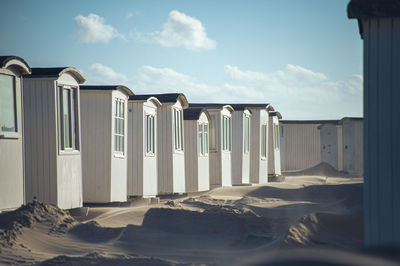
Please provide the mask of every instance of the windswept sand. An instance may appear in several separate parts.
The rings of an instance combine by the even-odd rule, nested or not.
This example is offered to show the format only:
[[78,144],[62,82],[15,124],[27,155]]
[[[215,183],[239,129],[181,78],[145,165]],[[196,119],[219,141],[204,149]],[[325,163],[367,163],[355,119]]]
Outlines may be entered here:
[[136,207],[91,207],[87,217],[71,217],[68,213],[51,206],[37,203],[25,206],[25,214],[22,209],[14,213],[0,214],[0,264],[21,264],[42,263],[42,265],[131,265],[158,265],[205,264],[236,265],[249,264],[265,259],[271,260],[271,254],[280,254],[294,248],[332,248],[338,251],[356,251],[362,248],[363,235],[362,220],[362,178],[314,176],[295,176],[286,178],[285,182],[263,185],[220,188],[207,192],[172,200],[167,199],[156,205]]

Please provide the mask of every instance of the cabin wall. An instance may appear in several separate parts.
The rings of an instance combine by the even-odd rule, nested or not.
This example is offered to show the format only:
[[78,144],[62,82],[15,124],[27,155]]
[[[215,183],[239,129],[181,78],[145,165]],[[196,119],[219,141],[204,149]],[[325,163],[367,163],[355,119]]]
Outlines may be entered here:
[[274,149],[274,159],[275,167],[274,165],[275,170],[275,174],[280,175],[281,175],[281,160],[280,147],[280,143],[281,133],[279,129],[279,120],[277,116],[274,116],[273,119],[273,123],[275,124],[278,131],[276,136],[278,144],[277,148]]
[[275,158],[274,145],[273,126],[273,117],[270,116],[269,118],[268,127],[268,170],[268,175],[275,175]]
[[362,132],[363,128],[363,124],[361,120],[348,120],[343,122],[342,130],[343,134],[343,142],[342,146],[343,156],[343,170],[352,174],[361,175],[363,174],[363,144],[362,146],[363,140],[363,136]]
[[57,178],[59,162],[57,158],[58,151],[57,120],[57,99],[54,80],[38,79],[29,79],[25,78],[23,89],[24,129],[25,163],[25,192],[26,202],[32,202],[35,198],[39,201],[57,205],[59,203],[58,198],[58,182]]
[[[23,124],[22,91],[20,75],[18,71],[12,71],[12,69],[0,69],[0,73],[15,76],[15,91],[17,126],[16,136],[13,138],[0,138],[0,210],[13,209],[17,208],[24,203],[24,176],[23,159],[24,155],[23,142]],[[0,115],[0,121],[1,119],[1,113]]]
[[[157,184],[158,180],[157,175],[157,166],[158,154],[157,145],[158,141],[157,130],[158,127],[157,122],[157,106],[152,102],[145,102],[143,105],[142,126],[143,130],[142,131],[142,152],[144,155],[143,160],[143,164],[142,168],[143,174],[141,177],[143,185],[143,197],[153,197],[157,195]],[[145,123],[144,118],[146,113],[155,115],[155,129],[154,133],[155,143],[154,142],[155,151],[154,155],[145,155],[145,141],[144,134],[145,132],[144,127]]]
[[335,168],[336,169],[338,169],[339,152],[338,145],[338,126],[334,125],[325,125],[320,128],[321,148],[321,161],[329,164]]
[[[183,141],[183,150],[181,151],[177,151],[173,148],[172,147],[173,153],[173,193],[184,193],[185,191],[185,157],[184,153],[185,149],[184,142],[184,121],[182,121],[183,138],[182,143]],[[182,105],[180,101],[176,101],[178,102],[172,106],[179,109],[182,110]],[[171,108],[170,115],[172,119],[172,110]],[[173,132],[172,135],[173,137]]]
[[[222,151],[222,139],[221,120],[223,115],[225,115],[229,117],[232,117],[232,113],[226,109],[223,109],[221,112],[219,120],[220,120],[219,129],[219,134],[220,138],[219,145],[218,149],[219,148],[221,152],[221,177],[220,181],[222,186],[231,186],[232,184],[232,152],[230,151]],[[233,128],[233,119],[232,121],[232,126]],[[232,133],[232,128],[231,129],[231,135]],[[233,144],[232,147],[234,146]]]
[[[199,156],[198,159],[198,191],[206,191],[210,190],[210,181],[209,172],[210,174],[209,168],[210,164],[209,159],[209,157],[210,159],[209,152],[203,156]],[[202,113],[198,121],[201,123],[208,124],[208,130],[209,128],[209,120],[206,114]],[[208,146],[209,148],[209,144],[208,142]],[[209,134],[209,129],[208,132]],[[208,138],[209,140],[209,135]]]
[[293,171],[305,169],[315,166],[321,162],[321,149],[320,132],[318,128],[320,124],[316,123],[312,124],[305,124],[301,123],[297,124],[281,123],[281,135],[282,133],[281,145],[282,171]]
[[232,115],[232,151],[231,155],[232,167],[232,185],[239,185],[243,183],[243,173],[244,169],[243,168],[244,164],[243,160],[244,154],[244,147],[243,149],[244,141],[243,137],[244,123],[244,116],[243,111],[235,111]]
[[161,106],[158,111],[157,121],[158,125],[157,134],[158,141],[157,148],[159,153],[158,156],[158,194],[165,194],[172,193],[173,189],[173,143],[172,111],[171,106]]
[[365,178],[364,189],[364,221],[365,243],[368,246],[400,245],[400,211],[400,168],[398,152],[400,148],[400,124],[399,120],[400,106],[398,102],[400,94],[400,17],[394,18],[362,19],[364,46],[364,156],[364,174]]
[[198,174],[199,161],[200,157],[198,153],[198,139],[197,120],[184,120],[184,137],[185,159],[185,163],[186,185],[185,183],[186,192],[195,192],[199,191],[199,180],[200,176]]
[[251,119],[250,138],[250,183],[260,184],[260,171],[261,149],[261,130],[260,113],[260,109],[252,109],[253,114]]
[[[210,169],[209,173],[210,177],[210,187],[212,188],[221,186],[222,167],[221,166],[221,150],[222,146],[221,141],[221,118],[220,111],[207,110],[212,118],[215,119],[215,143],[216,149],[211,149],[211,147],[209,153],[210,165]],[[211,138],[211,124],[210,126],[210,140]]]
[[[266,135],[267,133],[266,140],[267,138],[266,145],[266,153],[267,153],[265,158],[263,158],[259,155],[261,159],[259,161],[259,180],[260,184],[267,183],[268,183],[268,160],[269,154],[268,156],[269,142],[268,143],[269,135],[269,115],[267,109],[262,109],[264,110],[260,110],[260,127],[258,132],[259,136],[259,139],[261,138],[261,125],[266,124],[267,126]],[[259,154],[261,154],[261,147],[259,144]],[[261,140],[259,140],[260,143],[261,145]]]
[[82,121],[81,126],[82,144],[81,142],[82,152],[82,167],[83,189],[83,201],[90,203],[104,203],[110,201],[111,188],[110,184],[111,166],[111,157],[110,153],[111,145],[111,134],[110,130],[111,124],[111,92],[106,92],[96,93],[81,90],[81,115]]

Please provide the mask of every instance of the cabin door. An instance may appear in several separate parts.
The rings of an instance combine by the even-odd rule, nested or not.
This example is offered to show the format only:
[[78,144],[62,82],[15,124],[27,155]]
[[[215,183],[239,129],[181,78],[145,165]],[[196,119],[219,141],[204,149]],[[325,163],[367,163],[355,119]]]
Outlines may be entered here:
[[321,135],[321,158],[322,162],[324,162],[328,163],[336,169],[338,169],[338,134],[337,127],[335,126],[325,126],[321,129],[320,133]]

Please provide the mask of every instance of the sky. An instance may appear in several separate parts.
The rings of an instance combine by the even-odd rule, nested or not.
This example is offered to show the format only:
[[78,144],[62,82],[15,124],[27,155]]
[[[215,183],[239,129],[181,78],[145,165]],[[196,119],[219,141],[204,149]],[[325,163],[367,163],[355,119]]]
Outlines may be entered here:
[[347,19],[346,9],[349,0],[307,0],[195,1],[150,0],[144,1],[123,0],[113,1],[98,0],[74,1],[43,1],[2,0],[0,11],[0,55],[16,55],[25,59],[31,67],[53,67],[68,66],[77,68],[87,80],[85,84],[126,85],[136,94],[179,92],[184,93],[189,102],[252,103],[269,103],[282,114],[283,119],[337,119],[350,116],[362,116],[362,41],[359,35],[357,21]]

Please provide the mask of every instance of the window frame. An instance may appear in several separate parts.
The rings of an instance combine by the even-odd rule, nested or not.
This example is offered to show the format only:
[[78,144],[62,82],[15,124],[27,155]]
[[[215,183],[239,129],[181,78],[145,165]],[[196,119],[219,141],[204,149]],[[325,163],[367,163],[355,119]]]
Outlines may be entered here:
[[[113,99],[113,112],[112,110],[113,118],[113,125],[114,123],[113,132],[113,138],[114,142],[113,149],[112,149],[114,157],[123,158],[125,158],[125,153],[126,153],[125,149],[126,139],[126,104],[127,106],[126,99],[115,97]],[[117,148],[117,138],[119,139],[119,143]],[[121,144],[121,139],[122,141],[122,147]],[[121,128],[121,124],[122,126],[122,131]],[[119,123],[116,122],[119,121]]]
[[232,150],[232,118],[226,115],[222,115],[222,121],[221,126],[222,128],[221,132],[222,138],[222,151],[225,152],[231,152]]
[[19,117],[20,115],[18,111],[18,96],[21,94],[17,92],[17,77],[10,71],[6,69],[1,69],[0,71],[0,75],[8,76],[12,78],[12,85],[13,103],[14,115],[15,131],[4,131],[2,130],[1,119],[0,122],[0,139],[17,139],[21,138],[20,128],[18,124],[19,120],[20,121]]
[[[243,153],[245,154],[249,154],[250,152],[250,122],[251,124],[250,116],[248,115],[244,115],[244,119],[243,136]],[[247,137],[246,135],[247,132]]]
[[174,151],[177,152],[182,152],[184,151],[183,140],[183,109],[173,108],[173,119],[174,147]]
[[[79,154],[81,148],[80,129],[80,125],[79,86],[74,85],[57,83],[57,98],[58,122],[57,120],[59,133],[58,134],[59,154]],[[71,147],[65,147],[65,138],[64,117],[64,90],[66,90],[69,92],[68,96],[68,100],[69,126]]]
[[[207,157],[209,154],[209,139],[208,134],[209,128],[209,124],[204,122],[198,122],[197,125],[197,142],[198,156],[205,157]],[[206,129],[207,127],[207,131]]]
[[261,158],[262,160],[266,160],[268,155],[268,137],[267,131],[268,133],[268,125],[269,124],[265,123],[261,125]]
[[[156,142],[155,137],[155,126],[156,128],[155,121],[156,121],[155,114],[149,113],[145,113],[144,120],[145,118],[144,125],[144,133],[145,137],[144,142],[145,156],[152,157],[154,157],[156,153],[156,149],[155,142]],[[150,126],[150,131],[149,129]]]

